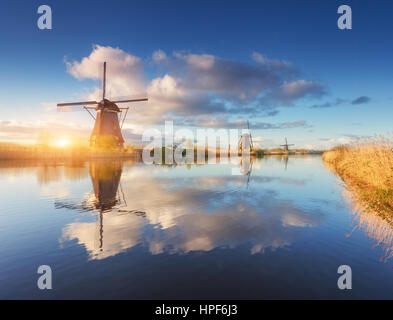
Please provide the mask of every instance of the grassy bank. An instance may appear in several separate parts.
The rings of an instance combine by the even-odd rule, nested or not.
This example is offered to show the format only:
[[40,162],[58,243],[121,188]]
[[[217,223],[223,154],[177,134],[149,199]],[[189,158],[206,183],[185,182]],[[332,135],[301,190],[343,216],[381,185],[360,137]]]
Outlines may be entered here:
[[306,149],[292,149],[288,151],[284,151],[286,150],[279,148],[276,148],[272,149],[262,150],[264,155],[299,155],[316,154],[320,154],[323,152],[321,151]]
[[132,158],[139,154],[137,150],[130,146],[123,149],[111,149],[107,148],[95,149],[83,146],[76,146],[64,148],[50,146],[30,145],[22,145],[10,143],[0,143],[0,160],[64,160],[69,159],[76,160],[103,159]]
[[362,205],[376,212],[385,215],[390,221],[393,217],[393,140],[388,138],[380,137],[380,138],[363,142],[359,142],[346,146],[337,147],[323,154],[323,159],[327,167],[339,175],[353,193],[357,199],[362,202]]

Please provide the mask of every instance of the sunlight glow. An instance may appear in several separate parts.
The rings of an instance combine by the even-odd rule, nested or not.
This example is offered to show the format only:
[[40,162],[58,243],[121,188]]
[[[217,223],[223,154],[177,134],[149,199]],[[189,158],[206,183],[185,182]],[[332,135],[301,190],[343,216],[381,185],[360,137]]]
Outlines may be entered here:
[[70,142],[68,138],[63,137],[61,138],[56,141],[55,140],[55,145],[58,147],[64,148],[70,145]]

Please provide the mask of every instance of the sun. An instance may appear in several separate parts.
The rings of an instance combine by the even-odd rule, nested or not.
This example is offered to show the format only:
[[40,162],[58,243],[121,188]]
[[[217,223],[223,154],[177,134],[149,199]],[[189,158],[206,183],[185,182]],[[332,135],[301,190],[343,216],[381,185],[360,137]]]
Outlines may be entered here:
[[63,148],[67,147],[70,143],[69,139],[63,137],[63,138],[58,139],[55,143],[56,146],[59,147]]

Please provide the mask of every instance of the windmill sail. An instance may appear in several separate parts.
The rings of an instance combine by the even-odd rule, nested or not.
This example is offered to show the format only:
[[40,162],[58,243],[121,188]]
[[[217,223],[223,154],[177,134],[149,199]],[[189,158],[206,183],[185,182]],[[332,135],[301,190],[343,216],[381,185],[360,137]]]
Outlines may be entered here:
[[283,147],[284,147],[284,151],[287,152],[289,151],[289,146],[293,146],[295,144],[288,144],[287,139],[285,136],[285,144],[283,145],[279,145]]
[[88,105],[96,105],[99,103],[95,101],[84,101],[86,102],[81,102],[65,103],[61,103],[57,104],[57,107],[71,106]]
[[[124,109],[128,110],[128,108],[120,108],[116,105],[119,103],[127,103],[144,101],[148,101],[148,98],[143,98],[111,101],[105,98],[106,96],[106,62],[103,63],[103,76],[102,87],[103,93],[101,102],[93,101],[62,103],[57,104],[60,110],[65,107],[78,106],[84,106],[84,109],[88,111],[95,121],[94,127],[90,137],[90,146],[106,146],[111,145],[119,147],[123,147],[124,143],[124,139],[122,135],[118,114],[122,112]],[[88,109],[95,109],[97,113],[96,117],[93,116]],[[122,121],[123,124],[127,112],[126,113]],[[89,107],[89,105],[95,105],[95,107]]]

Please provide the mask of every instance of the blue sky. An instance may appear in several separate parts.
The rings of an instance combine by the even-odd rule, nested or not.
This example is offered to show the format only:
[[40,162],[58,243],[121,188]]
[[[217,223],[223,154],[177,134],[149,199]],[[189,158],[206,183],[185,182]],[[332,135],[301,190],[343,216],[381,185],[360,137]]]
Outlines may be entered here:
[[[75,134],[87,134],[92,125],[88,115],[82,112],[58,113],[53,107],[55,102],[71,101],[94,96],[99,83],[86,68],[93,68],[99,56],[108,60],[108,84],[116,94],[124,96],[137,92],[136,88],[153,96],[149,104],[136,106],[127,121],[128,133],[140,133],[146,126],[163,124],[164,119],[173,118],[178,125],[207,126],[218,127],[226,123],[230,127],[249,118],[255,136],[261,137],[260,144],[269,147],[278,146],[286,136],[299,147],[306,146],[321,147],[345,141],[355,136],[367,136],[392,132],[392,57],[393,3],[389,1],[210,1],[45,1],[5,0],[0,12],[1,44],[0,74],[1,100],[0,140],[31,140],[38,130],[61,134],[75,127]],[[53,14],[53,30],[39,30],[37,26],[37,7],[42,4],[50,4]],[[353,30],[338,30],[337,25],[337,7],[347,3],[352,7]],[[136,59],[134,65],[119,71],[111,58],[120,56],[123,62],[131,57]],[[284,97],[282,88],[290,84],[297,84],[293,95]],[[177,91],[160,98],[163,86],[174,86]],[[156,62],[152,55],[160,49],[166,58]],[[129,91],[120,89],[122,81],[136,86]],[[212,58],[215,66],[209,70],[202,69]],[[83,58],[91,59],[85,65],[81,62]],[[243,75],[245,81],[237,83]]]

